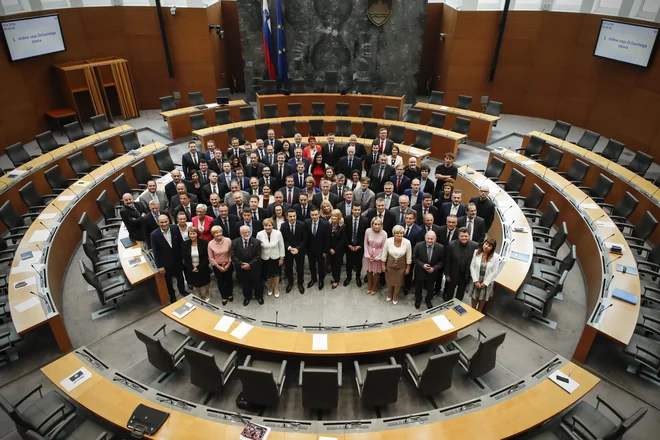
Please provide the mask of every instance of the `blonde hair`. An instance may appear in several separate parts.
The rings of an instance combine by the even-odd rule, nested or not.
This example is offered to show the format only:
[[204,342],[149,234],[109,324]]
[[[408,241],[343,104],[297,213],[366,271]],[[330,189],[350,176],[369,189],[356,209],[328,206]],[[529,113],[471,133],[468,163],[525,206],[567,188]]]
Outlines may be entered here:
[[217,231],[222,231],[224,234],[224,232],[221,226],[217,225],[215,226],[213,226],[210,231],[212,235],[213,237]]
[[331,213],[331,218],[334,216],[338,216],[339,218],[338,226],[343,226],[344,224],[344,219],[342,214],[340,210],[338,209],[333,209]]
[[274,226],[274,223],[272,219],[268,218],[267,218],[262,221],[262,224],[264,227],[268,225]]
[[324,213],[326,212],[324,208],[329,206],[331,208],[330,210],[330,214],[332,214],[332,205],[328,200],[324,200],[321,204],[321,212]]

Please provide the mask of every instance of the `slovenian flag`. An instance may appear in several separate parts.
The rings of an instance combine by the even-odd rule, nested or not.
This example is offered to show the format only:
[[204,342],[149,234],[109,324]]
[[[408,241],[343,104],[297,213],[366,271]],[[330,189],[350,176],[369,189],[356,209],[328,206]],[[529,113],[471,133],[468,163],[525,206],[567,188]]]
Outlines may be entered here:
[[288,81],[287,55],[286,52],[286,42],[283,21],[283,17],[281,4],[281,0],[277,0],[276,20],[277,26],[277,47],[278,51],[277,55],[278,65],[278,74],[279,78],[282,83]]
[[269,77],[272,81],[276,79],[275,73],[275,69],[271,54],[272,40],[269,9],[267,0],[263,0],[263,45],[265,61],[266,66],[268,70]]

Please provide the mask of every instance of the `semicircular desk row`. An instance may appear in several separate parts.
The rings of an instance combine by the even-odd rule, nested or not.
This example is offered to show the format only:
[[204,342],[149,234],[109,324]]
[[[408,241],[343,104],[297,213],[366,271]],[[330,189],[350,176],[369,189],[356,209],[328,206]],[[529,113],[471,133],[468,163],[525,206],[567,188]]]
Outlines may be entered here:
[[221,106],[216,103],[212,103],[195,106],[191,106],[162,112],[160,114],[167,123],[170,134],[172,140],[191,135],[192,131],[190,116],[197,114],[203,114],[207,125],[214,125],[216,122],[215,112],[219,110],[228,110],[232,120],[236,121],[240,121],[240,109],[246,107],[251,107],[243,100],[232,100],[226,105]]
[[[374,124],[376,129],[373,137],[368,140],[369,144],[378,136],[377,128],[383,127],[390,128],[396,126],[404,131],[401,139],[392,139],[397,143],[409,145],[419,142],[418,133],[424,133],[425,141],[429,145],[428,149],[433,157],[443,158],[446,152],[450,152],[456,155],[459,143],[466,138],[466,135],[446,130],[428,126],[397,121],[370,118],[325,116],[311,117],[296,117],[261,119],[210,127],[193,131],[193,135],[200,139],[204,151],[208,140],[214,140],[217,145],[226,150],[230,144],[230,138],[234,136],[231,131],[242,131],[244,138],[249,140],[257,138],[256,126],[265,131],[269,128],[274,129],[276,139],[293,136],[294,133],[315,134],[310,131],[310,121],[322,121],[324,134],[333,133],[337,136],[349,136],[353,133],[361,137],[364,122]],[[291,133],[282,133],[282,123],[295,123]],[[340,122],[350,123],[350,129],[346,133],[336,129]],[[263,139],[267,139],[264,133]]]
[[[490,153],[489,162],[495,157],[506,163],[501,179],[506,180],[514,168],[527,176],[519,194],[526,196],[536,184],[546,193],[539,209],[544,212],[552,201],[559,210],[558,222],[565,222],[569,227],[569,237],[571,244],[577,247],[577,257],[585,277],[587,286],[587,313],[584,329],[572,358],[584,363],[597,334],[601,334],[623,346],[627,346],[633,335],[640,311],[641,287],[639,276],[636,271],[622,271],[623,267],[636,267],[636,261],[622,233],[611,220],[605,211],[580,189],[561,176],[537,162],[510,150],[497,150]],[[635,305],[614,298],[612,293],[616,289],[620,289],[638,297]],[[612,245],[619,245],[623,250],[622,254],[611,253],[610,249]]]
[[[104,190],[114,202],[118,201],[112,186],[112,180],[123,173],[132,188],[137,186],[129,167],[143,159],[152,173],[157,175],[158,169],[153,158],[153,154],[168,147],[157,142],[140,148],[137,154],[125,154],[83,176],[50,202],[29,227],[16,249],[8,281],[8,300],[13,323],[18,334],[22,334],[41,325],[48,324],[51,328],[60,351],[67,352],[73,347],[63,322],[63,290],[64,276],[70,261],[82,238],[82,232],[78,225],[81,215],[86,212],[92,221],[97,221],[101,216],[95,201]],[[150,276],[156,278],[160,301],[164,304],[169,302],[167,291],[162,277],[155,268],[149,266]],[[31,256],[24,259],[25,254]]]
[[[117,430],[127,432],[126,425],[136,407],[141,404],[170,414],[162,426],[154,435],[144,434],[147,439],[238,439],[247,421],[269,427],[271,431],[268,438],[274,440],[334,440],[455,439],[493,440],[513,437],[534,428],[575,404],[597,385],[599,379],[577,365],[561,357],[557,356],[531,374],[501,389],[460,403],[426,412],[381,419],[338,421],[293,420],[282,418],[241,415],[237,413],[182,400],[139,383],[106,364],[84,346],[42,368],[42,373],[69,398]],[[571,377],[579,385],[570,394],[548,378],[558,370]],[[87,370],[89,378],[69,391],[61,384],[82,368]]]
[[457,117],[465,118],[470,120],[470,127],[467,135],[468,139],[485,144],[489,143],[493,127],[501,118],[498,116],[489,115],[484,113],[447,106],[421,102],[416,102],[412,108],[420,110],[421,114],[420,124],[428,124],[431,120],[433,113],[439,113],[445,116],[444,126],[449,127],[453,127]]
[[[434,344],[454,337],[458,331],[482,319],[484,315],[465,304],[459,303],[469,312],[461,317],[452,309],[455,300],[435,307],[424,312],[414,313],[386,323],[368,323],[349,326],[335,326],[331,323],[310,323],[308,327],[265,321],[257,322],[252,318],[212,305],[191,296],[162,309],[163,314],[203,338],[251,349],[296,356],[301,355],[328,356],[350,356],[404,349],[409,347]],[[502,270],[496,279],[496,283],[514,294],[522,284],[531,265],[531,256],[533,249],[531,234],[514,234],[510,225],[514,222],[529,231],[529,225],[522,211],[514,200],[492,181],[464,166],[455,186],[462,189],[466,198],[477,196],[480,185],[488,184],[498,205],[498,213],[488,234],[498,241],[498,250],[507,260]],[[313,332],[327,333],[327,350],[313,350]],[[181,319],[172,313],[187,302],[191,303],[197,307]],[[443,314],[454,327],[448,330],[441,330],[435,319]],[[530,256],[526,261],[508,258],[511,251]],[[227,324],[223,330],[219,330],[222,326],[221,322]]]
[[[558,167],[558,171],[565,172],[571,169],[576,160],[585,162],[589,165],[589,169],[581,184],[585,186],[592,186],[601,174],[611,179],[614,183],[609,193],[605,198],[605,202],[614,205],[623,198],[624,194],[628,192],[638,200],[637,206],[629,218],[629,222],[634,223],[638,222],[646,212],[651,213],[655,218],[660,220],[660,188],[632,171],[593,152],[574,144],[537,131],[530,133],[524,137],[522,149],[526,146],[532,136],[538,136],[546,142],[541,157],[546,155],[550,147],[558,149],[564,153]],[[654,244],[660,244],[660,228],[657,228],[648,240]]]
[[[40,194],[51,194],[51,189],[44,175],[45,171],[56,165],[59,166],[65,178],[76,179],[76,175],[66,158],[81,151],[91,165],[99,164],[99,160],[94,150],[94,146],[103,141],[108,141],[113,151],[117,154],[124,154],[125,150],[121,143],[120,136],[135,129],[128,125],[122,125],[99,133],[85,137],[77,141],[66,144],[48,153],[42,155],[16,168],[0,178],[0,206],[8,200],[19,214],[24,214],[28,212],[28,208],[19,195],[19,189],[30,180]],[[0,224],[0,234],[6,230],[5,224]]]

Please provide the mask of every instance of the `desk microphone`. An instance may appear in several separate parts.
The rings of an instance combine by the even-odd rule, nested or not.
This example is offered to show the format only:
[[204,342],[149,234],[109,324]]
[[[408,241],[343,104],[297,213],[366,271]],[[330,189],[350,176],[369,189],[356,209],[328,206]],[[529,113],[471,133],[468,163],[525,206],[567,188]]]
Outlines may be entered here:
[[612,280],[613,282],[614,274],[612,274],[610,278],[606,284],[605,283],[604,289],[602,295],[603,298],[607,297]]
[[511,247],[511,245],[515,242],[516,238],[513,238],[509,243],[509,247]]
[[600,240],[600,244],[603,245],[604,245],[605,241],[615,235],[617,233],[612,233],[611,235],[602,240]]
[[544,173],[543,174],[542,179],[545,180],[546,172],[547,174],[548,167],[545,167]]
[[601,310],[598,313],[596,320],[599,320],[602,315],[605,311],[606,310],[614,305],[615,304],[611,303],[609,305],[605,307]]
[[504,216],[504,215],[510,208],[514,206],[515,205],[511,205],[509,206],[499,215],[503,216]]
[[366,321],[365,319],[365,323],[361,326],[364,328],[367,328],[368,319]]
[[46,225],[41,222],[41,220],[38,220],[39,223],[51,233],[52,231],[51,229],[46,226]]
[[52,203],[52,206],[59,211],[61,215],[64,215],[62,210],[57,207],[56,204]]
[[603,213],[603,214],[590,222],[589,221],[589,226],[592,226],[596,221],[605,216],[606,216],[606,213]]
[[43,300],[47,311],[47,314],[49,314],[53,311],[51,307],[50,302],[48,297],[34,292],[32,291],[30,291],[28,292],[38,297],[42,300]]
[[39,277],[40,281],[42,285],[44,284],[43,281],[42,274],[35,268],[34,264],[31,264],[31,266],[35,272]]
[[611,259],[610,260],[607,264],[605,268],[606,272],[609,267],[611,263],[617,260],[623,256],[624,255],[619,255],[615,258]]
[[589,198],[588,194],[577,206],[578,209],[582,203]]

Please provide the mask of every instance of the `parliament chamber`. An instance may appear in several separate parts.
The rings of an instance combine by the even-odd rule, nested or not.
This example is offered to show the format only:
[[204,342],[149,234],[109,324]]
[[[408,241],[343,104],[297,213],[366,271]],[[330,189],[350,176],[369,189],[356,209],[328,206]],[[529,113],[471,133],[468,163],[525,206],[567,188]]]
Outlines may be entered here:
[[0,345],[0,440],[117,439],[535,439],[540,440],[653,439],[660,427],[660,197],[660,62],[654,55],[660,20],[660,2],[653,0],[419,0],[241,1],[23,1],[1,0],[0,10],[4,47],[0,67]]

